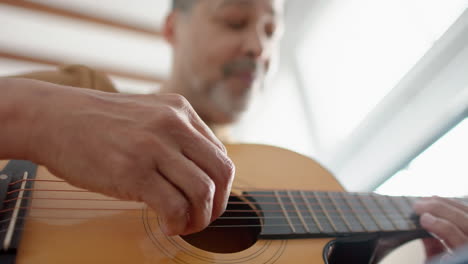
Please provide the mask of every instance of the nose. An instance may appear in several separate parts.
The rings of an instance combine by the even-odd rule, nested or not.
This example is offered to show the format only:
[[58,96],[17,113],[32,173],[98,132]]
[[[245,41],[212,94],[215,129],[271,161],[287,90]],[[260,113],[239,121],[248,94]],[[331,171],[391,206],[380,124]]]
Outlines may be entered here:
[[266,41],[264,34],[263,34],[257,29],[253,29],[246,32],[246,37],[244,43],[243,51],[245,56],[246,56],[253,59],[258,59],[262,57],[265,51]]

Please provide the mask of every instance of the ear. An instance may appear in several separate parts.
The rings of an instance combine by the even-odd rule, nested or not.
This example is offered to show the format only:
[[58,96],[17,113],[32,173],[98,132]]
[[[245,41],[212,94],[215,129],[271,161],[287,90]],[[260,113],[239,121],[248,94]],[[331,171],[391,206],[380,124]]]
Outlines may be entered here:
[[162,30],[162,34],[165,39],[169,44],[174,45],[176,37],[175,31],[176,27],[176,23],[177,15],[175,11],[173,11],[166,17]]

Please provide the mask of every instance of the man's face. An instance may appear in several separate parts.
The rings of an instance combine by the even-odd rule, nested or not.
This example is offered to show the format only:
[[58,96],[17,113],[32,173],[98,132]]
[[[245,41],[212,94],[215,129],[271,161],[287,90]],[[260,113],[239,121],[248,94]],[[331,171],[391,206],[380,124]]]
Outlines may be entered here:
[[271,57],[276,49],[282,27],[283,0],[198,0],[191,11],[177,16],[177,25],[175,29],[173,45],[175,60],[174,70],[179,72],[173,75],[183,79],[188,87],[179,87],[200,115],[209,123],[229,123],[235,121],[242,112],[246,109],[254,91],[262,85],[266,73],[269,67]]

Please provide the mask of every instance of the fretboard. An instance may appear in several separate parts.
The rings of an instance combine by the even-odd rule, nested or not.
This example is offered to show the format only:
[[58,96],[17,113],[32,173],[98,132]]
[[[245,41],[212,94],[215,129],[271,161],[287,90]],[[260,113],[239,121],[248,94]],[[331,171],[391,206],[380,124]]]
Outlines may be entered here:
[[338,237],[358,234],[381,233],[419,232],[424,235],[425,231],[420,226],[412,208],[414,202],[419,197],[400,197],[379,195],[371,193],[318,192],[304,191],[256,191],[245,193],[261,213],[262,227],[260,237],[267,238],[291,238],[314,237]]

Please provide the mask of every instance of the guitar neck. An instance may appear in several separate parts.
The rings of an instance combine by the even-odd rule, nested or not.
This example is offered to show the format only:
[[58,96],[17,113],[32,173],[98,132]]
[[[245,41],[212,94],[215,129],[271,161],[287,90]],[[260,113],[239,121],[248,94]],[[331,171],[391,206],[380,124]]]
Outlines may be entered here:
[[380,233],[420,232],[425,233],[418,223],[418,219],[411,206],[420,197],[402,197],[379,195],[372,193],[317,192],[305,191],[256,191],[244,193],[248,198],[259,210],[263,219],[261,237],[266,238],[283,238],[328,237],[337,237],[361,234]]

